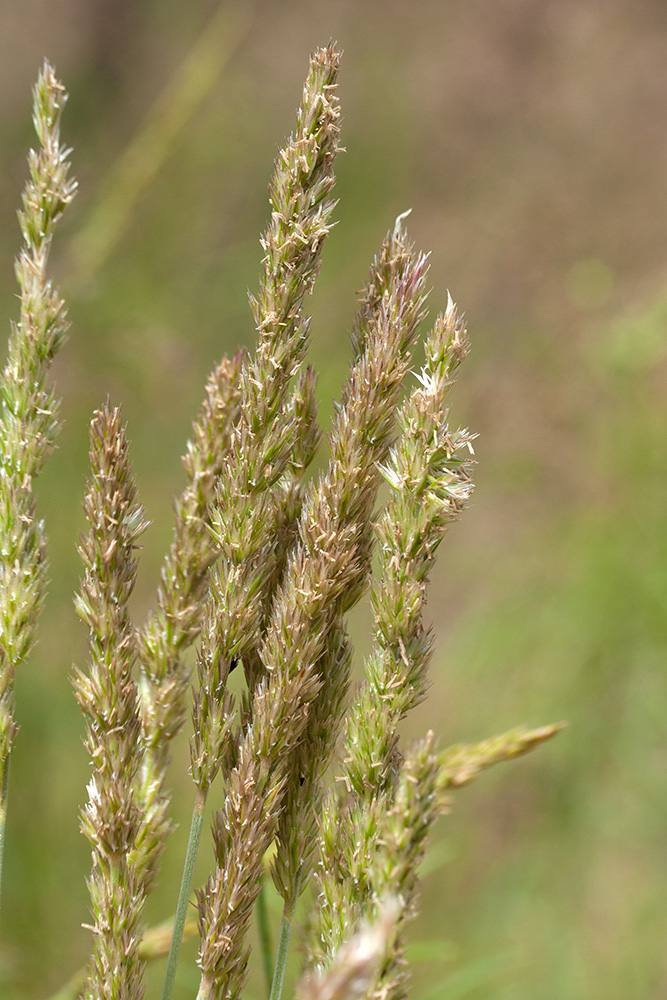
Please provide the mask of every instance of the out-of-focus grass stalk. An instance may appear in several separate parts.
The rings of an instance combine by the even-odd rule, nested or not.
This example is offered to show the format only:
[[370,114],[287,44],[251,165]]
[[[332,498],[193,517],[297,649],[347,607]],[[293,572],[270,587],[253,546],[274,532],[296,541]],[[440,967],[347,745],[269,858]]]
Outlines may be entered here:
[[67,327],[64,304],[45,274],[55,225],[74,195],[77,184],[69,178],[69,151],[60,145],[60,118],[67,96],[49,63],[44,64],[33,92],[33,121],[41,148],[28,154],[30,177],[23,192],[23,209],[18,213],[24,244],[14,266],[20,290],[20,320],[11,327],[7,361],[1,380],[2,410],[0,422],[0,886],[9,788],[9,759],[18,729],[14,716],[14,679],[17,666],[25,660],[33,646],[46,583],[45,533],[43,523],[36,519],[33,482],[53,448],[58,427],[58,402],[46,382],[52,360],[62,344]]
[[107,260],[130,223],[134,208],[169,156],[180,134],[212,88],[224,67],[248,32],[252,19],[252,5],[223,3],[208,23],[163,91],[153,104],[139,130],[103,180],[97,201],[72,243],[70,264],[75,283],[85,283]]
[[374,919],[364,921],[353,936],[338,951],[329,967],[315,972],[307,972],[298,983],[296,989],[297,1000],[362,1000],[372,992],[384,958],[394,934],[400,910],[397,900],[389,897],[381,901]]

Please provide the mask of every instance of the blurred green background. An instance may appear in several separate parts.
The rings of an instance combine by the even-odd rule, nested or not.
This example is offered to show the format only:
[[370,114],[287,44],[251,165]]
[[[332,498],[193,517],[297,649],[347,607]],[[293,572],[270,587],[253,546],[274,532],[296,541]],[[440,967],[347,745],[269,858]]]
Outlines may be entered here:
[[[71,606],[80,571],[76,551],[90,414],[107,396],[124,406],[141,495],[153,524],[146,536],[135,607],[138,618],[151,606],[162,554],[171,536],[171,499],[182,482],[179,462],[207,372],[220,355],[254,339],[245,290],[256,288],[272,160],[293,122],[310,50],[334,37],[344,49],[340,88],[344,116],[337,188],[340,204],[314,297],[312,358],[319,371],[323,424],[349,364],[347,334],[372,255],[397,214],[412,206],[409,228],[419,247],[432,250],[432,309],[444,306],[448,287],[467,316],[473,349],[455,392],[453,418],[479,431],[475,499],[442,548],[428,606],[436,637],[431,694],[405,732],[435,728],[443,743],[481,738],[516,724],[569,720],[569,729],[535,755],[490,774],[458,795],[451,815],[441,821],[425,873],[422,912],[413,932],[413,996],[419,1000],[622,1000],[667,997],[667,515],[666,511],[667,7],[663,0],[387,0],[217,4],[195,0],[3,0],[0,37],[0,296],[4,316],[18,315],[11,263],[19,242],[16,220],[30,130],[30,87],[46,54],[71,93],[63,124],[81,191],[59,233],[52,266],[69,304],[72,330],[54,373],[64,400],[60,446],[39,483],[39,508],[48,523],[52,581],[38,649],[17,680],[19,739],[13,761],[0,953],[0,996],[16,999],[48,997],[86,957],[88,846],[77,830],[87,773],[80,720],[69,682],[71,664],[85,657],[85,633]],[[172,775],[180,828],[170,842],[151,922],[172,913],[192,796],[182,741]],[[198,977],[183,961],[178,996],[192,996]],[[363,611],[354,622],[359,651],[368,647],[368,619]],[[253,959],[248,996],[262,997],[262,978]],[[212,854],[204,841],[200,858],[202,882]]]

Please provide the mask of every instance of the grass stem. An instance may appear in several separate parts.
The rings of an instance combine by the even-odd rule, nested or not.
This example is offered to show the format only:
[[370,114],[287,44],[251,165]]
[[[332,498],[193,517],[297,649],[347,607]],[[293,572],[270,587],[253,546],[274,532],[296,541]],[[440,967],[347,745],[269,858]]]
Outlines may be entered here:
[[269,1000],[281,1000],[282,991],[288,952],[296,906],[299,898],[302,878],[302,872],[300,868],[295,879],[294,892],[285,903],[282,916],[279,941]]
[[179,955],[187,913],[188,904],[192,885],[194,870],[203,822],[206,800],[205,794],[198,790],[194,804],[188,841],[185,858],[179,895],[162,993],[162,1000],[170,1000],[174,985]]
[[263,970],[265,978],[267,998],[271,996],[273,973],[272,948],[271,943],[270,924],[266,896],[266,882],[264,877],[257,901],[257,913],[258,931]]
[[0,910],[1,908],[4,847],[7,813],[9,785],[9,773],[10,755],[8,754],[5,763],[2,784],[2,788],[0,791]]

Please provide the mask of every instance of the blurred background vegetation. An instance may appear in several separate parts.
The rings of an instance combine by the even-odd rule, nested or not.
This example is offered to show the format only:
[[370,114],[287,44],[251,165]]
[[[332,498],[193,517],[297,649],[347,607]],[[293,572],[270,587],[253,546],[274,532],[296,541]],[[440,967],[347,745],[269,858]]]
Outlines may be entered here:
[[[444,742],[474,740],[516,724],[570,720],[566,733],[533,756],[485,777],[458,797],[430,855],[412,951],[415,1000],[621,1000],[667,997],[667,504],[666,351],[667,6],[663,0],[365,0],[212,3],[195,0],[3,0],[0,39],[0,296],[3,316],[17,316],[12,261],[20,240],[15,220],[30,142],[30,87],[46,54],[71,93],[63,127],[81,189],[54,250],[53,268],[68,301],[72,330],[55,370],[66,419],[59,446],[38,486],[50,539],[52,583],[37,652],[17,680],[19,739],[13,761],[0,958],[0,994],[11,999],[48,997],[86,957],[88,847],[77,826],[87,775],[82,726],[69,683],[71,662],[85,657],[85,633],[71,606],[80,571],[76,550],[91,411],[108,396],[124,406],[142,498],[154,523],[145,540],[135,609],[139,617],[149,608],[171,528],[171,498],[182,482],[179,461],[208,371],[219,356],[255,339],[245,291],[256,287],[272,160],[293,121],[310,50],[334,37],[345,50],[340,87],[344,118],[338,174],[339,222],[325,249],[322,275],[313,298],[313,360],[319,369],[323,424],[347,370],[349,323],[373,253],[397,214],[412,206],[409,228],[419,247],[432,249],[432,309],[445,305],[447,287],[467,315],[473,348],[454,396],[455,418],[480,432],[475,500],[443,546],[428,608],[437,633],[431,696],[407,727],[411,733],[434,727]],[[181,826],[171,840],[151,921],[172,913],[192,795],[182,758],[172,773]],[[181,997],[192,996],[196,977],[182,962]],[[262,997],[261,975],[253,966],[248,994]],[[362,652],[368,623],[361,614],[354,628]],[[212,855],[203,845],[201,879]]]

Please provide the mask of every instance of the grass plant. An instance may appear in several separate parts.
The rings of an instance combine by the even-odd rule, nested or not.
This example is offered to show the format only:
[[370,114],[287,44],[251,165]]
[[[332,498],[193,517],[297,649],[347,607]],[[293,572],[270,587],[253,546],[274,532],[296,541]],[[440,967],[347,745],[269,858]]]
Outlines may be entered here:
[[[414,250],[401,215],[381,244],[367,279],[352,332],[352,363],[328,434],[329,458],[319,476],[309,472],[319,444],[314,372],[306,363],[311,327],[306,308],[336,208],[333,192],[340,114],[336,88],[341,56],[332,44],[312,55],[295,129],[276,159],[258,294],[250,299],[258,336],[255,350],[223,359],[211,374],[184,459],[186,485],[176,501],[173,541],[164,561],[154,610],[143,625],[133,622],[127,605],[136,577],[138,540],[147,523],[137,493],[121,412],[108,401],[93,415],[90,430],[90,474],[83,505],[88,525],[79,548],[85,570],[75,605],[88,630],[88,665],[75,668],[73,685],[84,716],[92,771],[80,825],[91,846],[91,962],[57,996],[137,1000],[144,995],[145,964],[168,951],[162,1000],[172,997],[182,936],[196,929],[187,916],[207,801],[215,785],[210,877],[196,892],[200,1000],[242,996],[249,964],[248,929],[257,915],[264,968],[272,967],[262,887],[268,871],[284,903],[279,942],[267,993],[280,1000],[298,900],[306,896],[302,969],[297,996],[401,998],[406,995],[405,934],[418,902],[418,869],[434,822],[449,806],[453,791],[496,762],[525,753],[557,732],[557,726],[511,732],[477,744],[437,750],[434,734],[403,747],[397,725],[424,696],[432,641],[422,615],[437,546],[472,494],[473,434],[449,427],[448,394],[469,347],[465,327],[451,298],[424,335],[424,357],[412,388],[413,353],[426,317],[428,257]],[[56,401],[47,383],[48,366],[66,331],[63,305],[44,273],[54,224],[75,193],[58,133],[64,90],[46,64],[35,87],[35,123],[42,150],[32,153],[21,221],[25,245],[17,262],[22,314],[11,335],[3,382],[0,619],[1,834],[7,809],[9,755],[17,734],[12,679],[32,647],[45,584],[45,541],[31,486],[54,441]],[[171,934],[147,929],[145,910],[172,826],[168,773],[174,740],[190,712],[190,771],[194,785],[191,829]],[[362,683],[353,690],[347,615],[367,592],[373,609],[373,646]],[[244,692],[235,702],[227,681],[232,670],[244,673]]]

